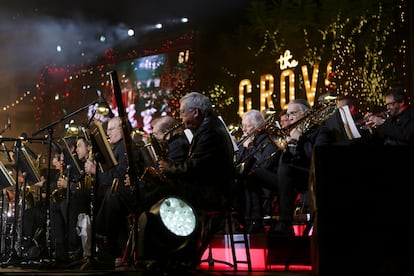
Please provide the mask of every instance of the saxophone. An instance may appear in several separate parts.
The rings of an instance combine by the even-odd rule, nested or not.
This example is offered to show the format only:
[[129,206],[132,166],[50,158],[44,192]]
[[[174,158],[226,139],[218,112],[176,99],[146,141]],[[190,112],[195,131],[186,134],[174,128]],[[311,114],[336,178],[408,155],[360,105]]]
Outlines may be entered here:
[[[88,190],[92,188],[94,184],[94,177],[89,173],[85,173],[85,176],[82,182],[81,183],[81,189],[88,189]],[[94,160],[93,156],[92,147],[90,147],[89,153],[88,160],[92,161]]]
[[167,158],[169,150],[167,140],[169,135],[178,129],[183,128],[184,124],[181,122],[174,125],[170,128],[166,130],[163,134],[162,140],[156,138],[152,132],[148,138],[148,143],[143,147],[146,149],[146,153],[150,156],[152,163],[153,164],[146,167],[143,173],[140,177],[141,180],[144,180],[150,183],[161,184],[165,183],[167,180],[164,175],[160,174],[154,166],[158,161],[162,159]]
[[[51,192],[50,199],[53,203],[54,201],[54,203],[63,201],[66,197],[66,189],[64,188],[56,188]],[[59,172],[59,179],[64,177],[64,170],[63,161],[62,159],[60,160],[61,166]],[[69,183],[68,184],[69,186]]]

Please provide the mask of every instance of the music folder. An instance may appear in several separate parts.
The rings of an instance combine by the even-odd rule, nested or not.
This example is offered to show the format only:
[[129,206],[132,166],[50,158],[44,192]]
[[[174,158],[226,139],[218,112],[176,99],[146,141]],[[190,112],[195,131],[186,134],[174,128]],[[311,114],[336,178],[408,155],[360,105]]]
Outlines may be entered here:
[[72,169],[70,172],[71,174],[71,178],[75,179],[79,179],[83,176],[84,172],[80,165],[80,162],[76,154],[72,153],[69,145],[67,139],[69,138],[67,137],[62,139],[64,146],[62,150],[64,155],[64,161],[66,165],[70,164]]
[[41,181],[40,171],[38,167],[34,165],[32,161],[29,153],[28,150],[24,144],[20,147],[18,159],[19,158],[18,162],[19,168],[21,172],[26,172],[27,174],[27,180],[30,184],[30,185]]
[[357,138],[361,138],[361,135],[358,130],[353,119],[348,106],[346,105],[344,106],[339,108],[339,111],[344,128],[346,133],[349,140],[352,140]]
[[117,161],[115,158],[111,147],[101,123],[97,122],[90,126],[90,137],[95,160],[98,162],[103,172],[104,172],[117,165]]

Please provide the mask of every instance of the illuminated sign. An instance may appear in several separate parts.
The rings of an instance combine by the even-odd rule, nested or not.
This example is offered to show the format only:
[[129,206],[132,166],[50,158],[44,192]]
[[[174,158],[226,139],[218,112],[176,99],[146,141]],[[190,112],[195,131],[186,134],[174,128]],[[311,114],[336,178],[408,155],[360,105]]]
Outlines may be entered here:
[[[281,109],[285,109],[287,104],[286,99],[292,100],[295,99],[295,75],[294,70],[298,65],[298,61],[296,61],[290,51],[286,50],[276,62],[280,64],[281,73],[280,76],[279,103]],[[273,74],[264,74],[260,76],[260,83],[259,87],[260,91],[260,106],[259,110],[263,110],[267,108],[275,108],[274,103],[272,99],[275,92],[275,80]],[[319,73],[319,63],[315,63],[312,69],[312,73],[309,72],[307,64],[300,67],[303,79],[303,85],[305,89],[306,97],[311,106],[314,104]],[[244,79],[239,82],[239,104],[238,113],[240,117],[245,112],[252,109],[252,93],[253,93],[251,80],[247,79]],[[329,62],[326,69],[326,77],[332,71],[331,62]],[[325,80],[325,86],[328,81],[329,80]]]

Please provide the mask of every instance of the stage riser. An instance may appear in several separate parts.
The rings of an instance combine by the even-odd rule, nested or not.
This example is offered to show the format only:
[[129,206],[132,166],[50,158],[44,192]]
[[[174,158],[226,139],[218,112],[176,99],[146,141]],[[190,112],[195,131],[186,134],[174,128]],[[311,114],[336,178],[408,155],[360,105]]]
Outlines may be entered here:
[[414,258],[412,247],[414,243],[414,236],[406,230],[412,228],[413,196],[409,188],[414,182],[412,161],[407,162],[405,157],[411,158],[414,154],[414,147],[327,147],[316,149],[315,156],[314,184],[316,205],[318,210],[312,238],[312,262],[315,274],[322,276],[335,275],[351,275],[357,271],[362,275],[377,275],[392,274],[397,271],[402,272],[409,271],[414,274],[414,267],[411,263]]

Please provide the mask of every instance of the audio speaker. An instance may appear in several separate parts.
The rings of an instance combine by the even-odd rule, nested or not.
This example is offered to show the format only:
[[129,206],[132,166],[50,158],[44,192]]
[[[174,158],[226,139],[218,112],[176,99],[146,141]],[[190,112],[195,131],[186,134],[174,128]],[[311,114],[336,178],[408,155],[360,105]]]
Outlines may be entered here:
[[412,248],[414,244],[414,237],[412,233],[414,222],[414,203],[411,188],[414,183],[414,166],[411,160],[414,156],[414,147],[406,146],[395,146],[391,147],[377,146],[351,145],[353,146],[325,146],[315,148],[312,163],[310,179],[309,183],[315,212],[314,229],[311,242],[311,250],[312,268],[316,275],[353,275],[357,272],[361,275],[405,275],[414,271],[412,262],[414,255]]

